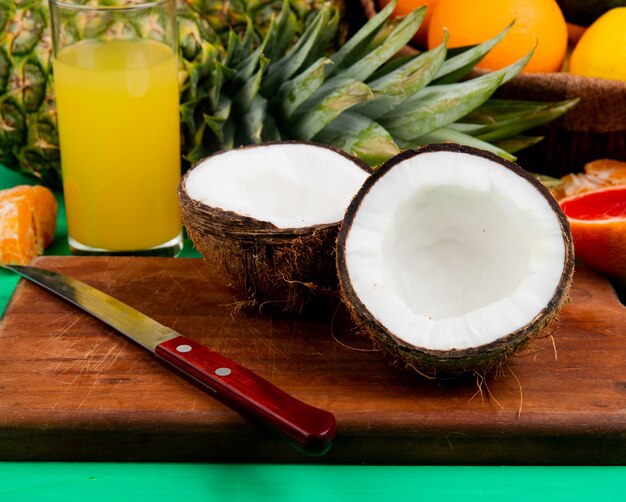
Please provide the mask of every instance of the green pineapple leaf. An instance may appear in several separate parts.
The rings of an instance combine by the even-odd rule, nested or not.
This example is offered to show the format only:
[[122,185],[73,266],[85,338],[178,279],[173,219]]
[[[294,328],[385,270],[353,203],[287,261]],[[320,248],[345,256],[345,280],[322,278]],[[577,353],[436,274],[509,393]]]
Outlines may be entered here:
[[485,150],[492,152],[508,160],[515,160],[515,157],[503,148],[481,140],[475,137],[443,126],[442,128],[434,130],[417,138],[408,141],[404,141],[399,143],[403,148],[416,148],[433,143],[439,143],[452,142]]
[[256,98],[259,92],[265,69],[269,61],[266,58],[262,57],[259,63],[257,72],[247,80],[243,86],[233,95],[233,103],[235,110],[239,113],[248,112],[253,102]]
[[278,91],[270,100],[270,105],[274,113],[283,121],[288,120],[296,110],[320,88],[324,80],[325,65],[332,63],[329,58],[320,58],[317,62],[308,67],[305,71],[294,78],[283,83]]
[[375,119],[388,112],[429,84],[445,60],[446,47],[445,42],[432,50],[411,58],[408,62],[396,69],[367,83],[374,92],[376,97],[364,103],[356,106],[354,111],[370,118]]
[[434,83],[439,84],[444,84],[457,82],[471,71],[489,51],[499,43],[509,31],[513,24],[513,22],[501,32],[494,37],[474,46],[459,49],[460,52],[451,57],[443,64],[436,77]]
[[366,163],[370,165],[378,165],[401,151],[390,134],[378,123],[368,118],[351,111],[346,111],[317,134],[314,139],[323,143],[330,144],[345,151],[357,156]]
[[549,104],[545,103],[494,99],[490,99],[482,105],[466,115],[456,122],[448,126],[448,128],[476,136],[497,129],[507,122],[519,122],[538,113],[543,112]]
[[493,145],[506,151],[510,153],[515,153],[521,150],[529,147],[538,143],[545,138],[542,136],[533,136],[517,135],[500,140],[492,142]]
[[504,76],[502,72],[494,72],[466,82],[429,87],[421,90],[415,97],[411,98],[378,119],[380,123],[396,137],[406,140],[419,137],[445,126],[457,120],[487,100],[500,84]]
[[372,98],[373,94],[370,88],[362,82],[350,79],[338,79],[334,78],[331,86],[327,87],[323,94],[316,95],[316,98],[305,102],[286,124],[291,137],[310,141],[317,133],[334,120],[343,112],[356,104]]
[[[245,85],[247,82],[258,69],[260,62],[264,53],[264,50],[268,41],[267,36],[262,43],[250,54],[247,57],[243,58],[235,68],[237,72],[233,79],[233,86]],[[267,57],[263,59],[267,61]]]
[[267,101],[264,97],[257,95],[254,99],[249,108],[242,116],[235,134],[236,145],[259,144],[263,139],[262,135],[266,117]]
[[220,103],[222,100],[222,95],[227,93],[223,92],[227,86],[227,83],[233,80],[236,74],[236,71],[227,67],[217,60],[214,64],[214,70],[212,74],[212,78],[210,82],[210,86],[207,90],[207,97],[208,95],[211,110],[218,108]]
[[463,121],[475,124],[490,125],[498,123],[505,120],[520,118],[526,115],[543,110],[548,103],[543,102],[521,101],[506,99],[491,99],[463,117]]
[[367,43],[385,23],[395,8],[398,0],[391,0],[380,12],[370,19],[340,48],[331,57],[334,64],[327,69],[327,75],[331,75],[336,71],[351,64],[346,65],[346,61],[354,61],[354,52],[359,52],[364,43]]
[[245,56],[245,48],[241,39],[234,30],[230,29],[228,36],[228,41],[226,49],[226,54],[223,61],[225,66],[232,67],[236,66],[241,59]]
[[511,117],[498,123],[498,127],[491,127],[475,136],[481,140],[490,142],[503,140],[509,137],[514,137],[522,132],[553,120],[573,108],[578,103],[579,98],[546,104],[541,110],[535,110],[520,117]]
[[298,71],[309,56],[309,55],[319,41],[329,17],[329,9],[322,9],[318,13],[314,20],[294,47],[293,51],[288,54],[279,60],[272,63],[268,69],[267,74],[264,79],[261,90],[261,94],[268,97],[273,95],[278,89],[283,82],[289,79]]
[[282,8],[277,22],[273,17],[268,28],[268,38],[265,55],[272,61],[276,61],[284,57],[292,42],[297,30],[297,19],[295,13],[291,10],[289,0],[282,1]]
[[446,126],[461,118],[485,102],[501,84],[503,80],[512,74],[521,71],[529,56],[525,57],[503,69],[485,74],[479,77],[464,82],[426,87],[380,118],[379,122],[395,136],[404,140],[411,140]]
[[341,17],[338,9],[328,9],[328,18],[314,46],[308,55],[301,68],[307,68],[322,57],[327,56],[328,49],[335,38],[340,26]]
[[420,8],[407,15],[394,29],[389,36],[385,38],[384,42],[349,67],[341,68],[337,68],[335,72],[337,76],[363,81],[367,80],[373,73],[403,47],[408,43],[417,31],[424,17],[426,9]]

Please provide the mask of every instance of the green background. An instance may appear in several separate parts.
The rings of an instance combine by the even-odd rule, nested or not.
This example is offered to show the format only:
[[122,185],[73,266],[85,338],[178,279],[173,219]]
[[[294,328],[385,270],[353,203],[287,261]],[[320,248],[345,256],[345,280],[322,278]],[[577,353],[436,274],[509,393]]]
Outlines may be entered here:
[[[200,464],[5,462],[0,464],[0,501],[147,501],[235,501],[246,500],[263,501],[302,500],[349,501],[357,499],[361,502],[396,496],[412,500],[435,500],[528,501],[533,499],[563,501],[626,500],[626,467],[602,467],[418,466],[367,466],[220,464]],[[57,237],[45,254],[68,255],[63,198],[58,194],[60,206]],[[3,312],[17,282],[16,275],[0,269],[0,312]],[[32,182],[0,165],[0,189]],[[187,242],[183,256],[198,256]]]

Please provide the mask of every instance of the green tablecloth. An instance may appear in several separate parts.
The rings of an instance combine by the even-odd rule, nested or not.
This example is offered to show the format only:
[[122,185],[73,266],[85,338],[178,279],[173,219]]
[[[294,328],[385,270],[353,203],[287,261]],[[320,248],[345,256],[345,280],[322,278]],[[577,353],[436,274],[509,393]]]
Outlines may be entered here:
[[[5,462],[0,464],[0,501],[131,501],[150,500],[154,502],[168,500],[174,502],[191,500],[214,501],[232,501],[247,500],[262,501],[303,500],[349,501],[357,499],[361,502],[396,496],[411,500],[463,500],[502,501],[542,499],[547,500],[624,500],[626,492],[626,467],[573,467],[371,466],[208,464],[170,464]],[[68,255],[64,207],[59,194],[60,209],[57,237],[46,253],[53,255]],[[0,269],[0,312],[3,312],[17,282],[13,274]],[[32,181],[0,166],[0,189]],[[187,256],[198,256],[188,245],[183,254]],[[2,397],[2,385],[0,381],[0,401]]]

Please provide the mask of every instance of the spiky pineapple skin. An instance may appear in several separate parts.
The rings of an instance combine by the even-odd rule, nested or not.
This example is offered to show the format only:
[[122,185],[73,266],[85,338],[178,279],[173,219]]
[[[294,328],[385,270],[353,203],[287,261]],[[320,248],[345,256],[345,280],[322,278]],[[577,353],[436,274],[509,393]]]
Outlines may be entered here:
[[0,161],[9,167],[20,168],[24,171],[37,177],[45,184],[57,184],[60,162],[53,84],[51,77],[51,39],[48,27],[48,6],[40,0],[24,1],[0,0]]
[[[245,32],[248,18],[252,20],[261,36],[265,35],[271,19],[280,13],[282,2],[274,0],[232,0],[228,1],[218,0],[188,0],[188,5],[209,23],[212,29],[219,33],[232,29],[241,34]],[[290,0],[291,9],[298,14],[298,18],[306,22],[307,18],[326,3],[326,0]],[[343,14],[345,10],[345,0],[336,0],[332,2]]]

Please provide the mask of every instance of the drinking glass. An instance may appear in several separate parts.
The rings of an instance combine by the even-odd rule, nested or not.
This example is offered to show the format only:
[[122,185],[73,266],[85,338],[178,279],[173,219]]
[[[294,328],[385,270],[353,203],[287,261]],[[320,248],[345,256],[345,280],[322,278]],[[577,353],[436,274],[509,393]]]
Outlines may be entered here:
[[70,251],[74,254],[105,255],[148,255],[175,256],[182,248],[182,229],[177,197],[177,187],[180,176],[180,145],[177,46],[175,0],[166,0],[110,6],[98,2],[91,4],[49,0],[53,40],[53,61],[64,195],[66,207]]

